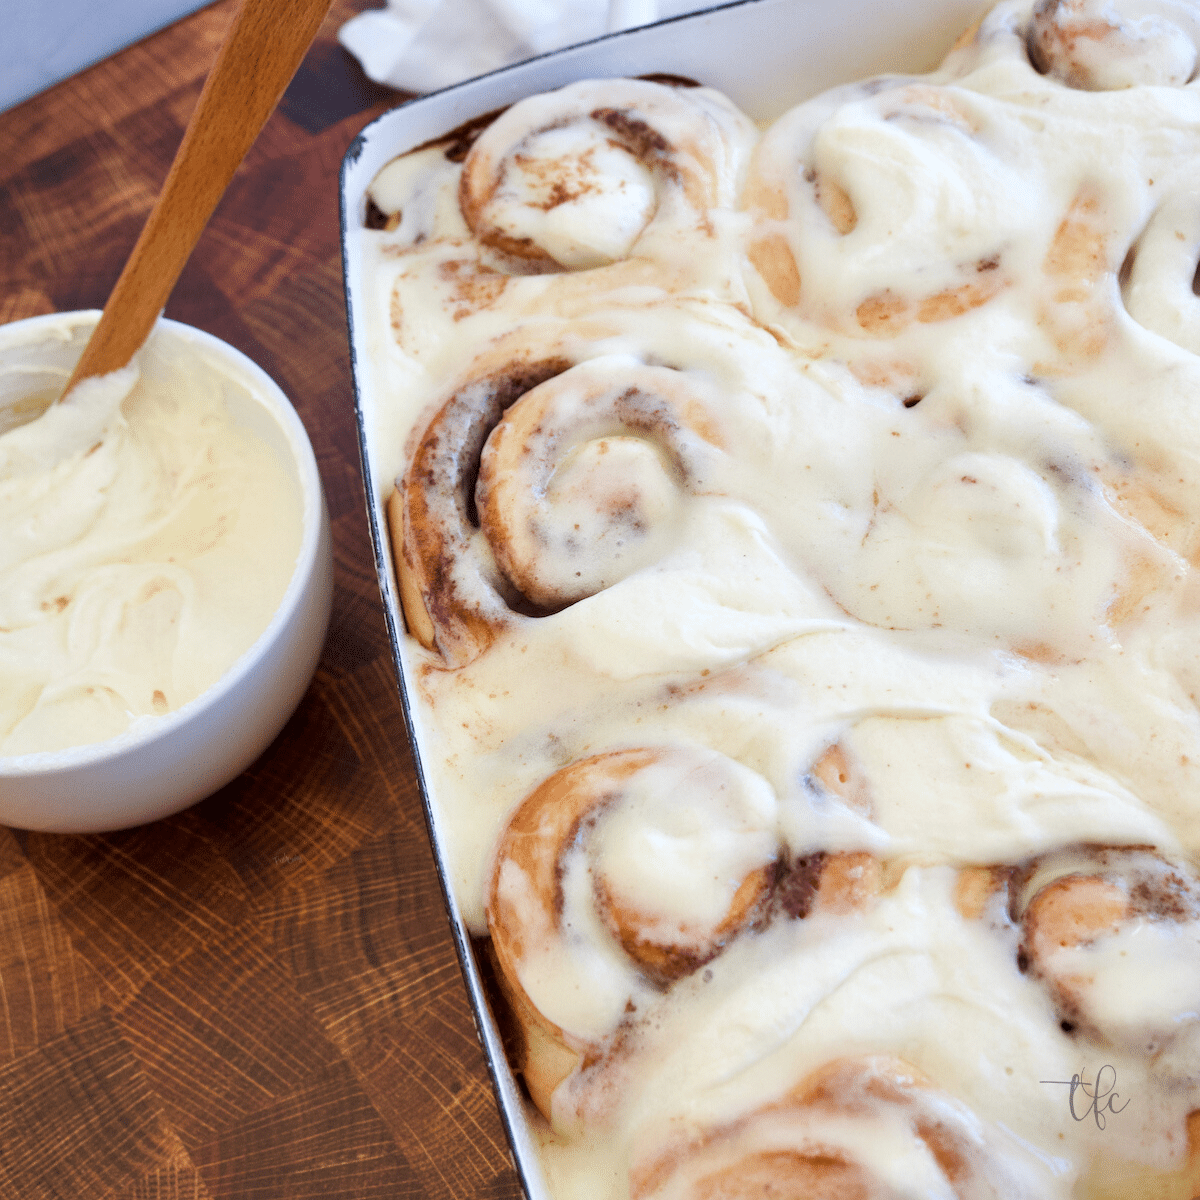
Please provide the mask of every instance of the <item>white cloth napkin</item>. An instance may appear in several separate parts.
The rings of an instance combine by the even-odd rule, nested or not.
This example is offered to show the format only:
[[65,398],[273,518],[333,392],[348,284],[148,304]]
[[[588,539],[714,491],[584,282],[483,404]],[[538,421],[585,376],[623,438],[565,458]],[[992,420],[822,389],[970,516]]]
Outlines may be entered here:
[[713,6],[725,0],[388,0],[387,7],[359,14],[340,28],[339,41],[359,60],[369,78],[407,91],[424,92],[435,90],[505,65],[617,30],[647,24],[655,20]]

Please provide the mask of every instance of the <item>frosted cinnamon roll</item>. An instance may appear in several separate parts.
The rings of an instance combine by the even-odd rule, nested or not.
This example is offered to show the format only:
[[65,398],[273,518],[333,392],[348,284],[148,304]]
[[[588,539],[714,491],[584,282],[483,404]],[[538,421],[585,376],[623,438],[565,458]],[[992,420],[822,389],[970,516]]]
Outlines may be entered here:
[[655,746],[609,752],[581,760],[551,775],[518,806],[498,842],[488,891],[487,920],[500,978],[524,1038],[519,1064],[534,1103],[549,1118],[552,1092],[576,1067],[587,1068],[618,1042],[659,994],[715,958],[735,939],[758,928],[776,912],[798,919],[817,909],[844,912],[865,902],[873,877],[866,855],[818,853],[792,862],[780,839],[777,797],[762,777],[722,754],[692,746]]
[[1188,82],[1195,73],[1200,35],[1200,14],[1185,0],[1037,0],[1028,28],[1027,43],[1030,60],[1036,69],[1074,88],[1095,91],[1120,89],[1141,85],[1179,86]]
[[727,98],[711,89],[620,79],[582,82],[526,100],[387,163],[370,185],[366,239],[387,293],[388,333],[405,355],[427,365],[471,329],[477,345],[509,328],[514,316],[583,317],[597,309],[601,295],[634,303],[685,293],[740,299],[733,254],[740,223],[734,206],[757,129]]
[[1065,1032],[1153,1058],[1181,1037],[1192,1042],[1200,1016],[1200,883],[1190,866],[1171,861],[1148,848],[1084,847],[1038,858],[1014,875],[1010,885],[1012,912],[1022,931],[1017,966],[1046,985]]
[[574,1067],[591,1056],[660,989],[709,961],[732,939],[764,918],[774,883],[779,852],[775,795],[763,779],[726,757],[697,748],[653,747],[606,753],[574,763],[550,777],[525,799],[510,819],[499,842],[488,895],[487,919],[500,976],[526,1038],[520,1066],[535,1104],[549,1116],[551,1092]]
[[388,505],[405,616],[411,633],[452,667],[471,661],[489,645],[499,628],[561,609],[606,588],[658,557],[671,545],[682,499],[708,489],[721,452],[720,391],[701,374],[652,365],[622,353],[575,362],[563,355],[512,354],[504,349],[484,359],[443,404],[417,445],[408,470]]
[[517,273],[585,269],[606,265],[644,251],[647,239],[705,235],[711,210],[734,204],[745,155],[756,136],[751,122],[722,95],[707,88],[676,87],[633,79],[582,82],[519,102],[500,115],[476,140],[464,163],[459,192],[462,212],[474,235]]
[[834,1060],[820,1068],[779,1101],[730,1124],[644,1160],[634,1169],[631,1190],[634,1200],[751,1200],[773,1196],[784,1200],[927,1200],[931,1197],[954,1197],[960,1200],[1020,1200],[1038,1195],[1033,1169],[1024,1162],[1019,1149],[913,1066],[896,1057],[879,1055]]
[[1065,458],[1038,462],[1007,454],[964,449],[939,461],[924,462],[910,454],[878,469],[878,505],[851,556],[827,577],[830,594],[848,613],[871,624],[890,629],[953,628],[1040,660],[1074,661],[1142,616],[1155,588],[1169,589],[1184,567],[1171,551],[1133,523],[1082,464]]
[[983,306],[1011,284],[1005,229],[1025,210],[1011,171],[989,145],[990,103],[965,90],[924,81],[876,81],[835,90],[799,106],[773,123],[754,152],[743,201],[757,221],[746,256],[779,308],[851,336],[892,338],[910,326],[939,324]]

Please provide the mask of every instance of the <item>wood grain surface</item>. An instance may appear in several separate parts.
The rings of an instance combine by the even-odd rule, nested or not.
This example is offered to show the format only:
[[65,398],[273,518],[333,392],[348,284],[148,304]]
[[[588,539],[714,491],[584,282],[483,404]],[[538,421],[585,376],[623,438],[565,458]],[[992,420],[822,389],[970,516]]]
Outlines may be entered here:
[[154,206],[104,306],[103,312],[65,386],[64,396],[85,378],[107,375],[128,365],[150,334],[198,240],[252,143],[276,108],[331,8],[331,0],[241,0],[211,67]]
[[[421,815],[369,546],[354,424],[341,278],[336,176],[347,144],[365,123],[404,97],[369,83],[334,39],[338,25],[370,0],[337,0],[310,54],[238,174],[175,289],[166,314],[225,338],[263,366],[291,396],[314,443],[333,523],[336,571],[333,621],[315,682],[281,737],[251,769],[216,795],[172,819],[108,836],[71,837],[0,830],[0,1198],[273,1200],[286,1197],[515,1197],[520,1195],[463,986]],[[0,116],[0,321],[103,305],[166,173],[234,6],[220,1]]]

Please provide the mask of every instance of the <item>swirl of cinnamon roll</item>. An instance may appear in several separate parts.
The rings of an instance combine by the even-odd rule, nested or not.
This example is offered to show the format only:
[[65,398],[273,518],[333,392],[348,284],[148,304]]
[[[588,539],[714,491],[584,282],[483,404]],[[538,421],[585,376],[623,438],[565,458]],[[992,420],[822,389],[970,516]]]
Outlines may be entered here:
[[721,447],[716,391],[701,376],[616,354],[575,362],[565,356],[512,356],[504,349],[481,361],[430,422],[388,507],[403,606],[410,633],[454,667],[470,662],[490,644],[499,629],[519,620],[557,611],[608,587],[657,557],[669,545],[682,496],[704,492]]
[[669,514],[676,502],[675,479],[695,490],[703,490],[705,449],[721,446],[721,435],[694,386],[678,371],[625,361],[593,360],[522,398],[495,427],[483,451],[476,494],[481,523],[488,530],[501,571],[535,604],[554,609],[596,593],[643,562],[657,557],[670,528]]
[[653,746],[612,751],[577,761],[547,778],[515,809],[498,842],[488,891],[487,920],[500,981],[524,1037],[519,1064],[534,1103],[550,1118],[552,1093],[569,1074],[598,1060],[659,994],[716,957],[735,939],[757,929],[777,912],[796,919],[818,909],[841,912],[864,904],[873,880],[866,854],[815,854],[792,863],[782,842],[776,794],[761,776],[722,754],[692,746]]
[[550,1092],[582,1058],[596,1054],[604,1041],[655,992],[710,960],[732,939],[764,918],[779,855],[775,795],[761,777],[720,754],[689,747],[647,747],[606,753],[576,762],[547,778],[514,812],[499,841],[488,895],[487,919],[501,980],[527,1037],[522,1069],[534,1101],[548,1115]]
[[1161,202],[1134,246],[1127,278],[1123,280],[1122,292],[1129,315],[1145,328],[1164,337],[1192,353],[1200,354],[1200,296],[1197,292],[1197,281],[1200,274],[1200,175],[1194,173]]
[[610,264],[645,250],[647,236],[705,232],[710,209],[733,206],[745,153],[756,136],[751,122],[720,94],[707,88],[675,87],[643,80],[581,81],[554,92],[525,99],[505,111],[477,138],[464,163],[459,192],[462,214],[475,236],[518,274],[587,269]]
[[1026,45],[1033,67],[1073,88],[1094,91],[1121,89],[1141,85],[1179,86],[1188,82],[1195,74],[1200,33],[1200,19],[1193,5],[1177,0],[1037,0],[1028,28]]
[[1021,1161],[1019,1149],[913,1066],[888,1054],[834,1060],[815,1071],[782,1099],[725,1126],[645,1160],[634,1168],[631,1191],[635,1200],[753,1200],[762,1196],[784,1200],[902,1200],[937,1196],[1015,1200],[1038,1195],[1033,1168]]
[[1200,883],[1191,867],[1170,860],[1148,848],[1083,847],[1043,856],[1017,870],[1010,884],[1010,907],[1022,933],[1017,967],[1045,983],[1065,1032],[1152,1057],[1182,1036],[1194,1036],[1200,1016]]
[[988,130],[993,118],[988,101],[956,87],[900,79],[838,88],[792,110],[772,124],[753,153],[743,203],[757,219],[746,256],[777,306],[850,336],[893,338],[912,325],[938,324],[981,307],[1013,282],[1005,260],[1006,232],[1026,211],[1015,175],[990,147]]

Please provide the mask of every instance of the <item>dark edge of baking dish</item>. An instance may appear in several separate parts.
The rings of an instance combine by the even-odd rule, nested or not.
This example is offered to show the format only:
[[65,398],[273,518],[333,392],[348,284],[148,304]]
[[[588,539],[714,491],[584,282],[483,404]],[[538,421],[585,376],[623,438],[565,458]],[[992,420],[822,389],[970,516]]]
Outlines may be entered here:
[[[357,278],[351,234],[363,226],[365,183],[352,195],[364,152],[384,139],[389,159],[445,135],[477,116],[577,79],[669,72],[727,91],[726,75],[736,76],[747,59],[728,49],[732,43],[716,38],[724,53],[705,47],[704,29],[751,14],[769,33],[763,43],[778,60],[764,68],[760,60],[758,79],[780,78],[805,18],[827,10],[821,0],[736,0],[728,4],[613,33],[533,58],[407,101],[369,123],[351,142],[340,166],[339,195],[344,291],[359,453],[373,554],[400,697],[434,861],[474,1019],[517,1174],[527,1197],[550,1197],[538,1162],[526,1162],[523,1147],[534,1150],[526,1130],[521,1094],[505,1056],[467,930],[452,889],[442,852],[404,669],[405,630],[392,568],[389,536],[376,498],[363,402],[363,367],[357,353],[356,331],[366,327],[366,317],[356,312],[352,278]],[[768,110],[743,96],[734,100],[753,117],[763,120],[834,84],[874,73],[886,65],[892,41],[877,36],[860,40],[847,56],[829,55],[831,65],[806,75],[787,74],[795,95],[768,83],[757,85],[775,101]],[[917,69],[930,69],[941,58],[956,32],[989,6],[989,0],[910,0],[909,7],[917,14],[895,54],[896,61],[912,62],[915,48],[928,46]],[[411,119],[425,107],[450,111],[415,138],[392,140],[391,126]],[[838,9],[837,24],[851,27],[855,9],[888,11],[887,1],[851,0]],[[772,20],[788,24],[787,37],[775,37]],[[456,107],[455,100],[484,96]]]

